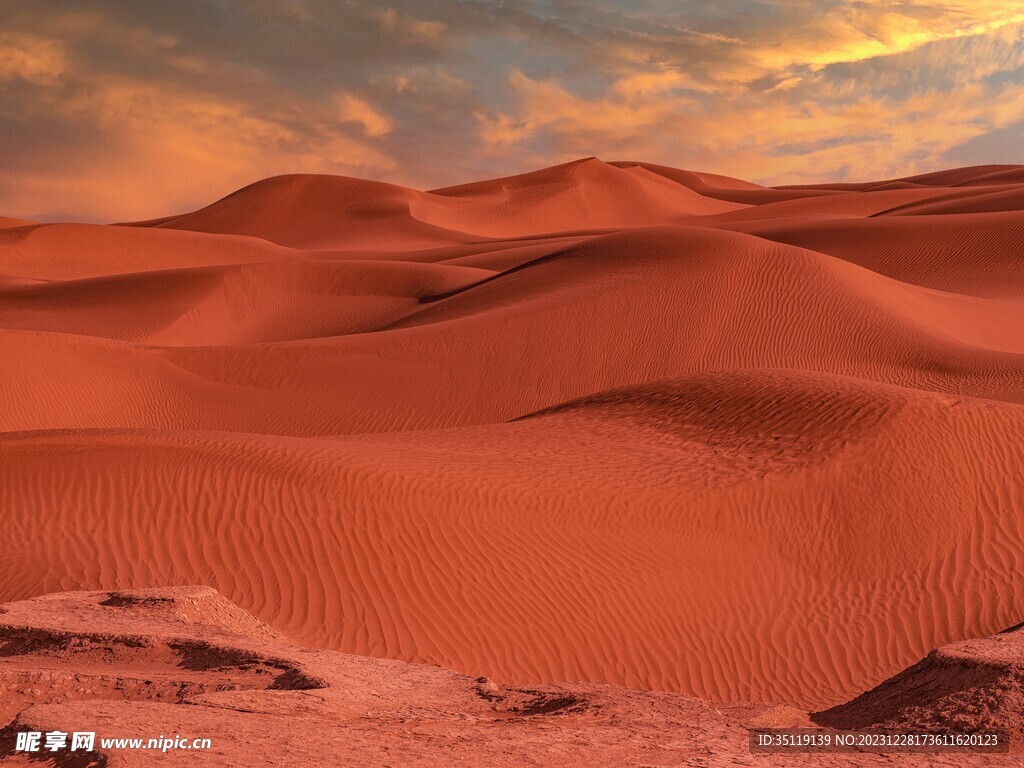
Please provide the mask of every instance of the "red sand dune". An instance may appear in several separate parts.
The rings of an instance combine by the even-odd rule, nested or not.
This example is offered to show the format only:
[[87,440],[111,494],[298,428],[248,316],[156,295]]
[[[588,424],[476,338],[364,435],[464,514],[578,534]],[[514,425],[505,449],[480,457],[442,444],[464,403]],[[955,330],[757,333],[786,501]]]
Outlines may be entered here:
[[914,215],[997,212],[1006,211],[1024,211],[1024,192],[1015,185],[1009,189],[999,188],[982,193],[961,193],[931,201],[926,200],[901,206],[887,212],[891,215]]
[[407,250],[434,244],[471,241],[486,238],[523,237],[553,231],[649,226],[668,223],[682,216],[730,211],[743,206],[707,197],[638,166],[620,169],[593,158],[522,175],[428,192],[420,192],[381,183],[331,176],[282,176],[255,183],[195,213],[159,220],[157,227],[260,237],[282,245],[310,248],[373,247]]
[[737,223],[729,228],[837,257],[906,283],[967,295],[1017,298],[1024,294],[1024,277],[1020,247],[1024,239],[1024,212],[940,216],[851,218],[843,220],[828,219],[815,221],[768,220]]
[[[826,720],[856,720],[859,726],[920,727],[915,704],[929,707],[936,696],[957,697],[958,710],[974,708],[971,724],[1012,728],[1011,755],[901,755],[901,764],[911,766],[994,766],[1019,761],[1019,695],[990,710],[992,696],[1000,697],[1009,676],[1003,666],[988,673],[992,661],[1020,664],[1020,640],[991,638],[979,645],[1001,645],[998,661],[985,649],[943,648],[885,685],[895,693],[873,711],[859,700],[832,712],[810,713],[783,706],[701,701],[682,694],[636,691],[596,682],[507,686],[437,668],[308,649],[286,643],[273,631],[206,587],[55,594],[0,606],[0,766],[37,765],[49,755],[44,751],[31,761],[15,750],[18,732],[84,731],[96,734],[92,750],[60,751],[63,766],[215,765],[219,766],[286,765],[521,766],[728,765],[869,767],[887,759],[875,754],[747,755],[748,728],[809,727]],[[161,753],[104,745],[105,738],[155,739],[162,735],[211,741],[202,751],[174,749]],[[912,682],[923,679],[928,685],[918,692]]]
[[911,665],[933,646],[990,634],[1024,619],[1024,214],[1013,208],[1024,193],[1019,167],[987,167],[864,185],[773,190],[719,176],[592,159],[518,176],[428,192],[336,177],[288,176],[259,182],[194,213],[124,227],[0,221],[0,552],[0,599],[20,599],[50,591],[207,583],[275,628],[318,647],[446,666],[508,684],[583,679],[742,701],[779,701],[806,709],[835,706]]

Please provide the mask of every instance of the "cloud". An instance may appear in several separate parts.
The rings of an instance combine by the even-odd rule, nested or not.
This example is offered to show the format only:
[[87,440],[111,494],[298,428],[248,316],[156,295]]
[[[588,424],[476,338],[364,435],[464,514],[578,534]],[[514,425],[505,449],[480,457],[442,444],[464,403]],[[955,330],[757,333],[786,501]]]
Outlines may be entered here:
[[0,32],[0,81],[19,79],[34,85],[43,86],[55,83],[63,74],[67,66],[64,49],[59,41],[39,37],[29,34],[13,34]]
[[340,118],[343,122],[356,123],[360,125],[365,135],[372,137],[384,136],[392,131],[393,124],[390,118],[376,110],[366,101],[348,93],[341,93],[336,96]]
[[47,218],[67,212],[89,219],[134,219],[195,206],[197,197],[208,202],[252,180],[252,168],[258,166],[265,175],[295,172],[324,172],[373,176],[389,170],[394,162],[383,152],[340,131],[332,123],[302,123],[298,129],[289,125],[290,116],[253,114],[245,105],[129,82],[106,82],[101,86],[63,102],[58,108],[64,120],[89,126],[101,136],[116,135],[117,141],[98,147],[98,154],[84,154],[66,159],[69,164],[24,168],[8,175],[9,192],[29,215]]
[[375,14],[382,28],[387,35],[417,41],[436,41],[446,29],[446,25],[438,21],[427,21],[401,14],[393,8],[387,8]]
[[[896,176],[936,168],[954,146],[994,133],[1004,141],[974,143],[991,153],[990,162],[1024,162],[1024,150],[1002,129],[1024,118],[1024,27],[1016,13],[965,24],[966,5],[931,16],[883,12],[853,21],[866,12],[863,4],[842,4],[815,17],[829,32],[812,44],[813,31],[787,34],[788,49],[762,48],[748,40],[749,51],[727,58],[726,71],[699,81],[692,70],[679,77],[677,69],[653,67],[645,58],[616,55],[610,83],[583,98],[567,82],[552,78],[536,82],[515,71],[508,79],[516,107],[495,113],[477,112],[479,136],[484,143],[534,151],[547,147],[555,159],[578,147],[581,154],[628,153],[629,157],[720,171],[769,183],[792,183],[833,178]],[[859,41],[871,38],[870,47],[859,47]]]
[[538,81],[514,70],[509,76],[509,83],[521,100],[521,110],[518,119],[501,113],[492,119],[478,113],[483,141],[490,144],[518,141],[544,130],[572,133],[573,140],[583,145],[587,137],[614,143],[630,139],[640,132],[656,128],[685,108],[687,98],[677,95],[670,98],[665,95],[674,92],[674,78],[641,78],[629,76],[614,83],[609,94],[601,98],[589,99],[577,97],[554,80]]
[[1024,119],[1024,7],[1001,0],[696,0],[612,0],[599,4],[568,0],[416,0],[398,0],[382,5],[361,0],[178,0],[85,0],[78,2],[0,0],[0,215],[110,219],[148,218],[200,206],[260,177],[287,172],[323,172],[365,176],[426,188],[510,173],[586,155],[650,161],[780,183],[835,177],[883,177],[933,169],[959,155],[992,162],[1024,162],[1018,127]]

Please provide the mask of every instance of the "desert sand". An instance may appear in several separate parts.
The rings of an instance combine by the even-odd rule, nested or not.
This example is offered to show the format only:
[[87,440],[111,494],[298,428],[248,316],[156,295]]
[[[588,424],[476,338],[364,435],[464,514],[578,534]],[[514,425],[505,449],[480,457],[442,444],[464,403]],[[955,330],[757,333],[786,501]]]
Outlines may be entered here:
[[[450,707],[481,706],[460,674],[514,688],[572,681],[584,692],[599,684],[680,694],[666,698],[615,689],[607,695],[697,708],[689,697],[843,713],[841,722],[899,722],[905,708],[847,703],[915,664],[933,648],[996,634],[1024,617],[1024,167],[985,166],[873,183],[776,188],[650,164],[587,159],[535,172],[428,192],[337,176],[282,176],[255,183],[201,210],[147,222],[109,225],[0,221],[0,602],[57,592],[207,585],[281,635],[316,649],[443,666],[453,674],[391,666],[450,687]],[[49,603],[58,615],[79,597]]]
[[[972,726],[1018,730],[1024,709],[1020,695],[1004,695],[1019,674],[1024,644],[1018,633],[937,649],[919,664],[844,708],[814,714],[779,705],[711,702],[676,693],[640,691],[599,683],[504,685],[439,668],[303,648],[290,643],[209,588],[59,593],[1,606],[0,619],[0,733],[0,766],[32,766],[53,757],[43,749],[29,761],[15,749],[18,732],[63,732],[64,727],[95,734],[91,749],[59,750],[60,765],[69,768],[214,765],[225,768],[259,765],[304,766],[729,766],[870,768],[891,757],[867,752],[800,754],[741,754],[752,730],[771,728],[843,728],[879,725],[907,729],[964,727],[961,712],[970,708]],[[909,766],[1003,766],[1019,762],[1020,742],[1010,754],[900,754],[899,764]],[[190,745],[157,752],[102,740],[156,739],[161,735]]]

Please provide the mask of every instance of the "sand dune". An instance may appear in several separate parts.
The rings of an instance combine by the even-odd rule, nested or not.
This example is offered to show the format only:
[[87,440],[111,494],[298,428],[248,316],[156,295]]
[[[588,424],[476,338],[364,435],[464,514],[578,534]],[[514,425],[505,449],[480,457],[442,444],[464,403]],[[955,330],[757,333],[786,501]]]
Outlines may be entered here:
[[972,194],[958,194],[932,201],[925,201],[904,205],[887,212],[893,215],[925,215],[1011,211],[1024,211],[1024,191],[1015,186],[1008,189],[1004,188]]
[[493,275],[492,271],[459,266],[397,262],[324,260],[307,259],[221,267],[190,268],[21,285],[0,292],[0,326],[102,337],[149,344],[175,346],[245,344],[344,335],[376,330],[418,310],[421,297],[465,287]]
[[[410,431],[323,440],[193,433],[89,432],[10,435],[4,440],[0,484],[11,557],[0,573],[0,591],[19,597],[85,583],[117,587],[198,581],[210,584],[279,629],[312,644],[351,652],[438,663],[470,673],[483,669],[501,682],[612,678],[626,685],[738,700],[785,701],[806,708],[833,705],[892,673],[889,665],[920,657],[934,644],[1010,625],[1022,613],[1024,528],[1012,510],[1022,500],[1008,447],[1024,442],[1024,416],[1018,408],[806,373],[754,371],[711,374],[596,395],[512,423],[439,431]],[[949,599],[949,593],[979,595],[975,611]],[[62,530],[62,540],[45,547],[47,530]]]
[[996,182],[1005,178],[1010,184],[1021,180],[1024,167],[1017,165],[980,165],[959,168],[945,169],[937,171],[880,181],[852,182],[830,182],[800,185],[785,185],[780,189],[815,190],[826,189],[830,190],[865,191],[886,185],[897,184],[937,187],[953,187],[976,184],[988,184],[990,179]]
[[478,241],[482,239],[527,236],[548,232],[646,226],[672,223],[685,216],[731,211],[742,206],[705,196],[640,167],[621,169],[593,158],[523,175],[425,192],[348,178],[324,176],[283,176],[259,182],[194,213],[158,221],[156,227],[259,237],[282,245],[307,248],[381,248],[391,250],[410,250],[435,244]]
[[832,194],[829,190],[805,189],[784,189],[770,188],[741,180],[715,174],[699,173],[648,163],[617,162],[612,164],[618,167],[639,167],[669,179],[707,197],[748,205],[763,205],[767,203]]
[[929,203],[936,199],[943,200],[952,195],[968,197],[972,192],[951,192],[945,188],[937,188],[913,186],[908,188],[871,189],[853,194],[848,191],[833,191],[829,194],[770,200],[758,205],[720,214],[704,223],[756,221],[767,219],[831,218],[876,216]]
[[44,280],[65,280],[196,267],[280,261],[299,256],[265,241],[247,237],[225,238],[196,233],[78,224],[34,224],[0,231],[0,270],[12,274]]
[[465,232],[495,237],[525,236],[547,231],[653,226],[672,223],[684,216],[718,213],[739,209],[744,206],[708,197],[639,166],[620,168],[593,158],[519,176],[437,190],[415,198],[409,211],[418,218]]
[[[0,351],[23,365],[0,369],[0,384],[19,395],[0,415],[2,429],[117,428],[221,430],[307,436],[443,427],[500,422],[596,391],[707,370],[778,367],[852,375],[943,392],[1019,401],[1024,330],[1021,305],[1007,299],[983,299],[939,292],[898,282],[835,258],[741,234],[693,227],[648,230],[597,236],[501,274],[477,279],[465,288],[421,299],[419,305],[378,297],[363,309],[364,319],[400,317],[372,332],[298,339],[282,343],[217,346],[142,346],[86,336],[0,329]],[[236,333],[227,322],[211,332],[198,323],[199,309],[179,318],[169,311],[199,300],[194,294],[176,302],[151,333],[178,334],[173,343],[216,343],[209,335]],[[200,288],[217,296],[213,317],[225,317],[230,299],[220,283]],[[110,311],[94,312],[94,322],[114,323]],[[310,329],[306,297],[302,297],[303,332]],[[236,332],[250,331],[260,318],[251,316]],[[96,305],[108,304],[98,290],[88,297]]]
[[1024,619],[1020,555],[1024,550],[1024,229],[1019,168],[998,166],[864,184],[772,189],[720,176],[647,164],[590,159],[522,175],[428,192],[334,176],[287,176],[261,181],[199,211],[131,225],[34,224],[0,219],[0,360],[0,601],[58,590],[209,584],[276,629],[318,647],[443,665],[507,683],[584,679],[743,701],[770,701],[821,709],[839,704],[912,664],[935,645],[993,633]]
[[410,203],[421,193],[387,184],[333,176],[292,175],[276,177],[255,183],[199,211],[159,221],[153,227],[257,237],[282,245],[302,248],[377,247],[397,250],[464,241],[458,232],[450,232],[414,218],[409,213]]
[[834,256],[906,283],[968,295],[1019,298],[1024,292],[1024,276],[1020,246],[1024,238],[1024,213],[989,213],[972,215],[854,218],[843,220],[792,221],[787,219],[737,223],[730,228]]
[[36,222],[8,217],[0,216],[0,229],[14,228],[18,227],[29,226]]

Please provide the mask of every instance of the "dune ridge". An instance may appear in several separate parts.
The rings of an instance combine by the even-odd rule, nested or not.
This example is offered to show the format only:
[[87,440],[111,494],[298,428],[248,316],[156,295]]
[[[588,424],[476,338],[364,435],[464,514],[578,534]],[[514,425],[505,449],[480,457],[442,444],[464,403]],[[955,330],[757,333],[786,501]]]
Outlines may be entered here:
[[1014,208],[1024,186],[1020,167],[986,167],[870,183],[771,189],[713,174],[591,158],[531,173],[426,192],[341,177],[287,176],[261,181],[196,212],[116,226],[0,221],[0,549],[0,601],[49,592],[208,584],[276,630],[321,648],[446,666],[508,684],[580,679],[739,701],[783,702],[805,710],[835,707],[906,668],[935,646],[992,634],[1024,619],[1020,556],[1024,549],[1024,214]]
[[[933,645],[1012,624],[1021,612],[1023,527],[1009,511],[1022,501],[1016,479],[991,474],[1007,462],[1006,447],[1024,440],[1024,415],[1015,407],[802,372],[742,371],[703,375],[599,394],[506,424],[313,440],[275,436],[92,430],[12,434],[3,439],[2,488],[16,488],[18,476],[32,478],[31,505],[8,518],[14,560],[0,577],[3,593],[25,596],[85,583],[157,585],[195,579],[208,583],[288,634],[318,646],[488,672],[503,682],[601,678],[612,668],[626,685],[737,700],[786,701],[806,708],[827,706],[888,675],[890,659],[921,656]],[[985,595],[974,612],[947,598],[949,593]],[[44,547],[47,530],[64,530],[68,544]],[[75,493],[76,478],[96,466],[88,492]],[[126,528],[122,518],[142,500],[144,516]],[[866,480],[855,489],[840,483],[850,473]],[[978,435],[999,436],[995,445],[980,446]],[[2,506],[14,510],[17,500],[3,491]],[[831,627],[843,627],[843,643],[831,635]],[[880,451],[896,466],[877,466]],[[803,556],[811,540],[819,559]],[[197,541],[194,531],[217,532]]]

